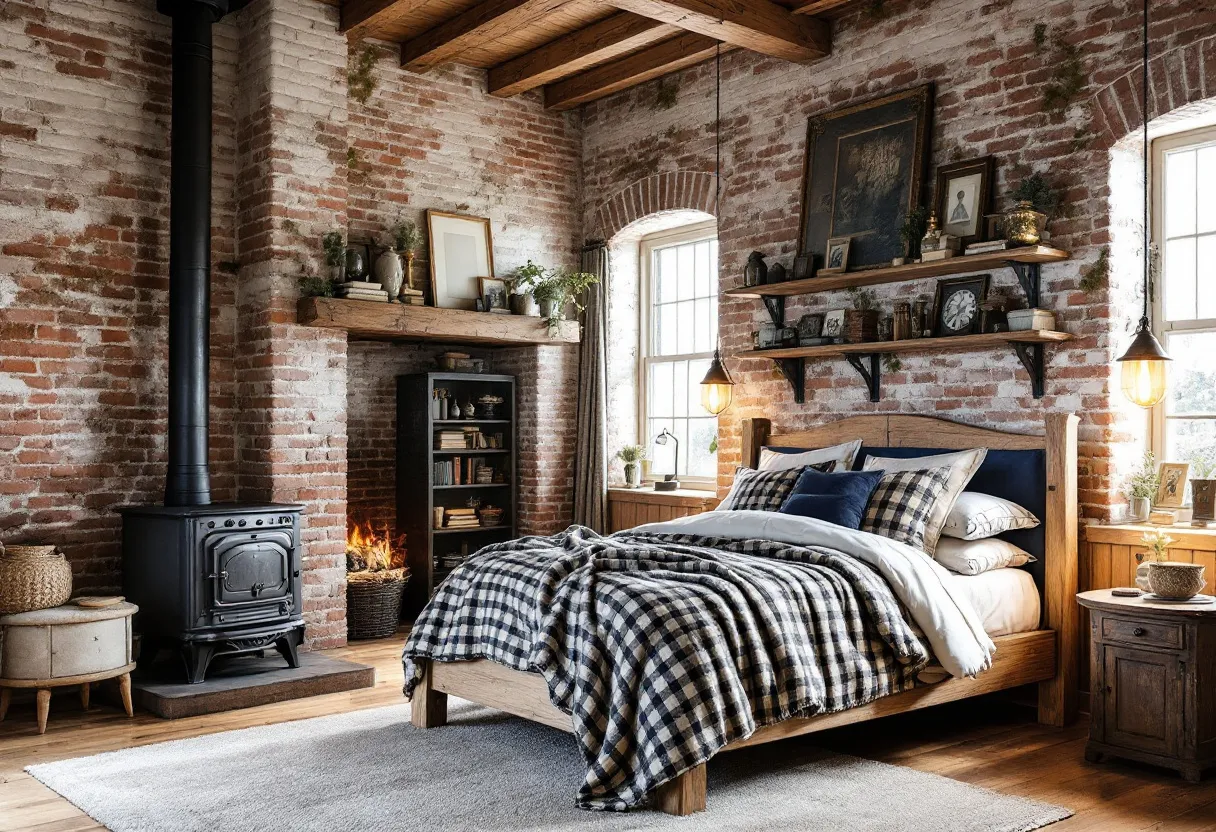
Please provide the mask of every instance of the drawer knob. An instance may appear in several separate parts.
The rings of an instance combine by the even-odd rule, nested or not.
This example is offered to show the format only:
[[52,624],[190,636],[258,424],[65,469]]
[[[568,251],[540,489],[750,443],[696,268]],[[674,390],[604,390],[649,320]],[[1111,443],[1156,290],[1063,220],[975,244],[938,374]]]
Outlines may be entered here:
[[1140,627],[1133,628],[1133,635],[1137,637],[1143,637],[1146,633],[1145,629]]

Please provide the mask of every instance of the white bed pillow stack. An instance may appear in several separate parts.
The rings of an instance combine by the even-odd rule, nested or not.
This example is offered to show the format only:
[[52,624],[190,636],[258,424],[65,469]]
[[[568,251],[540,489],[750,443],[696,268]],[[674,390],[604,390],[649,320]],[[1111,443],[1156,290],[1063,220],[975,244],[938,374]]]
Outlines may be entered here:
[[925,522],[923,550],[930,555],[934,554],[949,514],[959,496],[976,473],[986,457],[987,449],[979,448],[970,450],[915,458],[888,458],[871,456],[866,459],[863,470],[882,470],[888,472],[949,468],[950,473],[945,489],[935,503]]
[[854,461],[863,441],[860,439],[825,448],[793,453],[784,453],[768,448],[761,448],[758,471],[775,471],[812,466],[831,461],[836,463],[833,470],[839,472],[852,470]]
[[975,575],[996,569],[1022,566],[1036,559],[1018,546],[995,536],[1009,531],[1035,528],[1041,523],[1030,511],[1011,501],[978,492],[964,492],[958,498],[948,515],[934,558],[948,569],[963,575]]
[[967,541],[949,537],[942,537],[934,555],[935,560],[950,571],[963,575],[973,576],[996,569],[1022,566],[1036,559],[1018,546],[998,538],[991,538]]

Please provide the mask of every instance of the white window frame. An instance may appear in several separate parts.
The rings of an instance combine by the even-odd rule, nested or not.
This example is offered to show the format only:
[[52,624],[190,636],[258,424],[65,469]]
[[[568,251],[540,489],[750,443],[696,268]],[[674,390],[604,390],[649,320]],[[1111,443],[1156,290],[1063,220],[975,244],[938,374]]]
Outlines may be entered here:
[[[1164,224],[1165,210],[1165,157],[1167,153],[1183,148],[1216,143],[1216,126],[1164,136],[1152,142],[1152,238],[1156,243],[1163,258],[1166,241]],[[1172,322],[1165,320],[1164,297],[1164,286],[1154,286],[1152,310],[1154,332],[1159,335],[1166,351],[1170,351],[1170,336],[1177,333],[1216,332],[1216,318]],[[1209,414],[1167,417],[1167,400],[1151,408],[1149,447],[1159,460],[1165,461],[1167,442],[1167,419],[1216,419],[1216,414]],[[1160,280],[1165,281],[1162,273]]]
[[[653,447],[654,437],[646,435],[649,423],[648,410],[649,369],[653,358],[651,341],[652,337],[653,280],[652,276],[656,251],[670,247],[717,239],[718,232],[716,219],[645,236],[639,243],[639,314],[638,409],[637,414],[638,442],[650,451]],[[680,481],[683,488],[716,492],[717,486],[716,477],[701,477],[681,476]],[[661,356],[661,362],[713,359],[713,350],[706,353],[694,353],[683,355]],[[651,482],[669,472],[649,472],[646,481]],[[687,455],[688,448],[680,448]]]

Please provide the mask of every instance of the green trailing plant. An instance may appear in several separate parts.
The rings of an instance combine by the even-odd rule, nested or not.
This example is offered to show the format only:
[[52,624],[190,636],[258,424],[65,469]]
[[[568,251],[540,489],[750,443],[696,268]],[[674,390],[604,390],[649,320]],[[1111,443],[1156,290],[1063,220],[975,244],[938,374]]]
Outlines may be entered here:
[[367,104],[377,85],[374,70],[377,60],[376,50],[370,46],[366,46],[351,55],[348,61],[348,67],[347,78],[349,95],[360,104]]
[[391,229],[395,251],[402,254],[417,254],[422,245],[422,235],[416,224],[412,221],[398,221]]
[[678,103],[680,90],[679,80],[674,76],[669,76],[661,79],[657,82],[655,95],[652,105],[652,110],[661,111],[673,109]]
[[922,239],[927,230],[929,211],[923,206],[917,206],[906,214],[899,233],[905,244],[906,256],[914,259],[920,257],[921,253],[920,248]]
[[536,264],[529,259],[526,265],[518,267],[507,280],[512,292],[518,294],[525,294],[532,291],[540,282],[544,280],[547,273],[545,268]]
[[599,277],[589,273],[554,270],[536,284],[531,291],[538,302],[551,301],[552,305],[547,321],[550,337],[556,335],[564,318],[564,306],[572,302],[578,312],[582,312],[584,308],[579,299],[586,289],[599,282]]
[[363,160],[361,152],[354,146],[347,147],[347,168],[353,172],[360,172]]
[[1160,479],[1155,455],[1150,451],[1146,451],[1137,470],[1128,479],[1125,487],[1127,495],[1132,499],[1146,499],[1153,500],[1156,496],[1160,483]]
[[327,278],[315,275],[305,275],[299,278],[300,293],[302,297],[335,297],[336,289],[334,282]]
[[1104,246],[1101,250],[1097,259],[1082,271],[1079,286],[1082,291],[1089,294],[1104,290],[1108,287],[1110,273],[1109,246]]
[[874,290],[860,287],[849,287],[848,292],[854,308],[856,311],[865,312],[877,310],[877,295]]
[[900,372],[903,368],[902,362],[898,356],[894,354],[884,354],[882,361],[884,371],[888,373],[895,373]]
[[616,458],[627,464],[634,464],[639,463],[647,458],[646,447],[642,445],[626,445],[617,452]]
[[712,454],[717,452],[719,448],[719,440],[717,435],[715,434],[712,438],[710,443],[708,447],[708,452]]
[[1080,46],[1069,41],[1063,32],[1057,31],[1052,38],[1053,53],[1050,59],[1052,70],[1050,78],[1043,86],[1043,109],[1056,121],[1063,120],[1067,109],[1074,101],[1085,86],[1087,81]]
[[1035,172],[1024,177],[1019,185],[1012,193],[1012,200],[1029,202],[1035,210],[1044,214],[1050,219],[1054,218],[1059,211],[1062,200],[1061,196],[1043,174]]
[[341,267],[345,261],[346,242],[343,232],[334,230],[324,235],[322,239],[322,243],[326,264],[331,267]]

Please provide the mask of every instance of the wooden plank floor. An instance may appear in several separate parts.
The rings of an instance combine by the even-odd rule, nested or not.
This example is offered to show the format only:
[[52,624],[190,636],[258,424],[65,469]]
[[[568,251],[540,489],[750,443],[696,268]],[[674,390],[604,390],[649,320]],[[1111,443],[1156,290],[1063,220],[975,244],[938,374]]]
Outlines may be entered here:
[[[1051,832],[1156,830],[1160,832],[1216,832],[1216,774],[1194,787],[1168,772],[1130,764],[1087,764],[1082,760],[1085,724],[1059,731],[1034,724],[1031,711],[990,698],[838,729],[794,740],[938,774],[1006,793],[1045,800],[1073,808],[1077,816],[1051,827]],[[84,714],[73,691],[66,690],[54,696],[47,734],[37,735],[32,705],[16,704],[0,727],[0,832],[94,830],[102,827],[22,771],[28,765],[209,733],[401,702],[400,637],[333,650],[332,655],[373,664],[378,668],[375,688],[257,707],[230,713],[167,721],[143,713],[130,720],[103,702]],[[690,828],[712,828],[711,814],[702,816],[708,825],[692,822]]]

